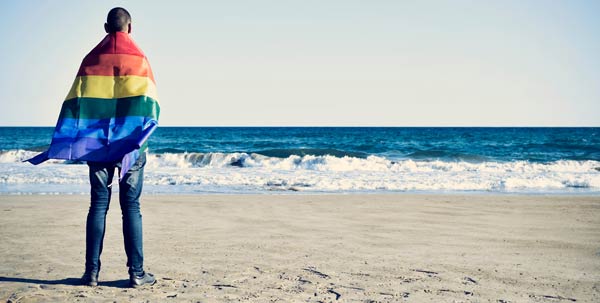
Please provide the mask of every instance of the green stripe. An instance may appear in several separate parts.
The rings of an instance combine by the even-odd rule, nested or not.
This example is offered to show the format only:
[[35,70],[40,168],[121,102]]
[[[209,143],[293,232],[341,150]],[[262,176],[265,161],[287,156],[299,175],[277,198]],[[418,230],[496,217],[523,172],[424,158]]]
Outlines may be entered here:
[[75,119],[105,119],[129,116],[140,116],[153,118],[158,120],[160,109],[158,102],[150,97],[146,96],[138,96],[133,97],[114,99],[88,98],[83,97],[70,99],[63,102],[60,119],[72,118]]
[[148,140],[146,140],[142,145],[140,148],[140,152],[145,152],[148,148]]

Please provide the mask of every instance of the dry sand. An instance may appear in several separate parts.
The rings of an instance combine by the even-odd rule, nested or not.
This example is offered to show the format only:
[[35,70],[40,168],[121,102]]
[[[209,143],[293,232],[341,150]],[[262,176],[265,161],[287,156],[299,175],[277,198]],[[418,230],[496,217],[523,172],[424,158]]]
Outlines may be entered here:
[[260,195],[235,196],[229,195],[167,196],[144,196],[142,203],[145,243],[145,266],[160,279],[154,286],[139,290],[127,288],[127,272],[121,233],[120,212],[117,201],[113,201],[102,258],[103,266],[98,287],[76,286],[84,265],[84,226],[88,204],[86,196],[0,196],[0,299],[12,302],[42,301],[129,302],[391,302],[600,302],[600,197],[477,195]]

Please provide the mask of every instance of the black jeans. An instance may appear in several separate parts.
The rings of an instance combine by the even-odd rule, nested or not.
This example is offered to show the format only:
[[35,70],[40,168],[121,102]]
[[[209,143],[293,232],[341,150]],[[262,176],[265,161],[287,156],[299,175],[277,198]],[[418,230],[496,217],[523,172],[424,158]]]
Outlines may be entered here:
[[[116,168],[120,169],[120,163],[108,163],[88,162],[91,191],[91,202],[87,218],[86,229],[86,271],[99,271],[101,266],[100,257],[102,251],[106,225],[106,215],[108,211],[111,195],[111,184]],[[139,158],[125,175],[119,183],[119,198],[122,215],[124,243],[127,260],[127,264],[130,273],[141,274],[143,270],[142,216],[141,216],[139,200],[143,185],[143,174],[146,161],[146,153],[141,153]]]

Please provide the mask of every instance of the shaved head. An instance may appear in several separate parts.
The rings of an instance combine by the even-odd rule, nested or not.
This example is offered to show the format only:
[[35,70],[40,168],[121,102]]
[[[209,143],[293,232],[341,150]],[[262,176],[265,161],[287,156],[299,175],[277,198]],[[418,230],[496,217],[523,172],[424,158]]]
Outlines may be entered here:
[[130,32],[131,16],[127,10],[123,8],[119,7],[115,7],[109,11],[105,25],[105,29],[108,33],[121,32]]

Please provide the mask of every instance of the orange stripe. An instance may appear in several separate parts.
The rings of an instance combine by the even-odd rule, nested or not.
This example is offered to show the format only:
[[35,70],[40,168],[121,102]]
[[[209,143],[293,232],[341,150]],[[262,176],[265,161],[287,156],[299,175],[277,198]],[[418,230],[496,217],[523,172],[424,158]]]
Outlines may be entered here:
[[141,56],[124,54],[100,54],[98,55],[89,55],[84,59],[78,72],[77,76],[137,76],[148,77],[154,82],[153,74],[150,66],[146,58]]

